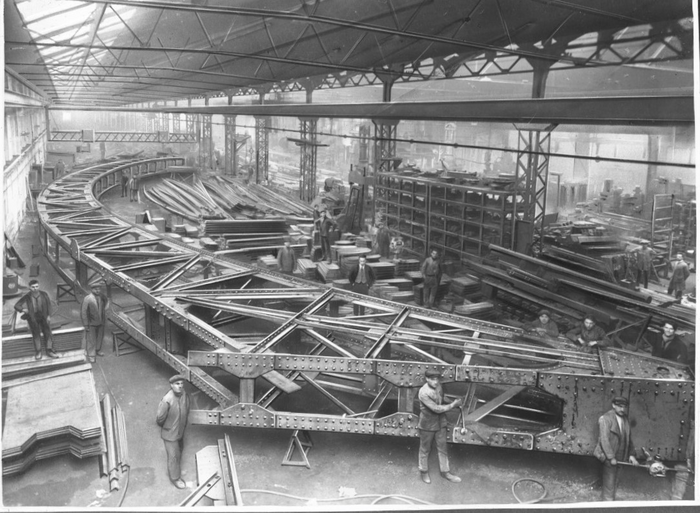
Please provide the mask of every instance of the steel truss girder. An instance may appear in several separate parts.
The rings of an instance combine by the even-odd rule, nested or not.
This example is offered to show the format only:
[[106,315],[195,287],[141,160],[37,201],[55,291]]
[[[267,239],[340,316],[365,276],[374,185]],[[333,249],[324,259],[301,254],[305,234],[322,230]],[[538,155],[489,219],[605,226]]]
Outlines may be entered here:
[[302,200],[310,202],[316,197],[317,183],[317,118],[300,118],[300,137],[303,143],[297,143],[300,151],[300,162],[299,195]]
[[[650,33],[642,36],[628,36],[613,34],[603,34],[594,40],[582,42],[572,42],[563,48],[563,53],[572,60],[552,60],[552,69],[556,71],[596,67],[649,65],[690,59],[689,48],[685,41],[692,36],[692,28],[674,22],[665,28],[649,28]],[[473,52],[460,53],[447,58],[431,58],[415,63],[408,63],[396,74],[391,76],[399,83],[457,78],[494,76],[529,73],[534,72],[529,59],[535,58],[538,50],[533,46],[530,56],[514,55],[505,51]],[[350,87],[382,85],[381,72],[369,72],[349,72],[341,76],[336,73],[316,77],[315,89],[330,89]],[[306,81],[288,80],[272,84],[271,92],[286,93],[306,91]],[[209,97],[242,96],[258,95],[255,88],[240,87],[215,93]],[[627,45],[638,45],[631,55],[617,51],[616,47],[623,47]],[[542,58],[552,59],[552,54],[543,52]]]
[[[95,142],[150,142],[173,143],[189,143],[196,142],[194,136],[190,134],[159,131],[154,132],[94,132]],[[49,140],[53,142],[58,141],[69,141],[82,142],[82,131],[61,131],[51,130]]]
[[[543,228],[548,180],[549,153],[551,138],[551,133],[555,126],[549,125],[540,127],[518,127],[518,151],[516,159],[516,167],[515,188],[521,192],[522,206],[514,202],[512,217],[512,230],[513,238],[511,248],[522,248],[521,242],[516,239],[523,236],[522,232],[518,233],[515,226],[519,223],[527,223],[529,227],[529,235],[524,236],[526,240],[531,240],[532,244],[527,252],[533,252],[537,254],[541,252],[543,240]],[[523,212],[523,218],[518,220],[518,211]]]
[[[693,378],[686,367],[664,361],[671,374],[658,378],[659,360],[606,348],[598,355],[580,355],[510,340],[521,331],[491,323],[449,315],[338,290],[319,292],[302,311],[284,310],[281,326],[253,348],[236,342],[174,302],[171,293],[191,291],[179,296],[185,301],[214,293],[212,308],[258,294],[238,286],[238,292],[193,289],[222,285],[228,280],[251,281],[246,275],[262,280],[269,276],[276,285],[309,286],[306,282],[232,262],[157,235],[117,219],[111,234],[88,241],[93,252],[110,248],[122,250],[140,241],[114,239],[128,227],[130,236],[146,238],[149,245],[156,241],[175,253],[209,259],[232,274],[203,280],[183,285],[171,285],[158,294],[81,248],[85,245],[61,233],[52,222],[52,211],[81,223],[81,217],[94,217],[95,194],[118,185],[116,178],[125,163],[112,163],[69,174],[41,192],[39,206],[43,246],[48,253],[56,252],[54,263],[60,275],[74,282],[58,260],[59,248],[64,248],[80,269],[77,273],[84,284],[91,271],[143,302],[145,307],[172,329],[178,327],[212,347],[230,351],[191,352],[191,360],[228,368],[241,377],[238,396],[195,365],[168,351],[168,345],[147,336],[120,312],[115,323],[220,404],[220,410],[191,412],[192,423],[263,428],[316,430],[398,436],[416,436],[417,416],[411,412],[416,389],[422,382],[420,369],[442,368],[449,397],[453,386],[496,388],[495,393],[466,405],[459,414],[461,420],[480,418],[475,423],[450,422],[450,442],[590,455],[596,442],[588,421],[591,413],[607,410],[612,394],[629,397],[632,411],[648,413],[636,418],[635,436],[638,443],[657,448],[662,458],[684,460],[693,403]],[[493,367],[401,359],[356,358],[322,353],[341,343],[333,338],[351,330],[371,342],[385,335],[395,352],[409,344],[430,350],[447,348],[457,353],[516,352],[531,363],[545,357],[556,365],[538,369]],[[281,387],[294,385],[299,379],[312,381],[336,407],[344,408],[330,390],[351,391],[366,402],[368,411],[352,414],[277,412],[269,408]],[[491,427],[480,421],[484,416],[512,418],[518,412],[533,409],[516,401],[521,394],[554,398],[562,409],[535,408],[537,415],[555,416],[554,427],[546,431],[534,429],[520,416],[517,431]],[[320,335],[296,347],[312,347],[307,354],[257,353],[275,348],[294,332],[309,334],[311,329]],[[380,314],[346,318],[329,316],[336,301],[348,304],[359,301]],[[375,409],[392,393],[386,383],[395,388],[399,411],[377,418]],[[271,393],[256,397],[254,384],[258,376],[274,384]],[[139,161],[128,164],[154,173],[176,159],[157,159],[160,167]],[[352,385],[337,384],[338,378],[349,379]],[[400,315],[409,316],[407,322],[396,322]],[[406,323],[420,321],[420,329]],[[492,333],[494,338],[474,335]],[[82,192],[83,201],[75,200]]]

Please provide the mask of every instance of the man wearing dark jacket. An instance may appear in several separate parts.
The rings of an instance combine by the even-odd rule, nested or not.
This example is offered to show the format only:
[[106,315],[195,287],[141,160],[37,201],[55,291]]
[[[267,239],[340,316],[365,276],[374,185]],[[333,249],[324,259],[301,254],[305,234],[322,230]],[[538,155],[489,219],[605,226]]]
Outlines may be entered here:
[[420,413],[418,429],[420,437],[419,460],[419,469],[423,483],[430,484],[431,480],[428,471],[428,461],[434,439],[437,450],[441,476],[451,482],[456,483],[462,482],[459,477],[451,473],[447,453],[447,421],[445,413],[450,410],[459,406],[460,400],[456,399],[450,403],[443,404],[444,398],[442,386],[440,382],[441,372],[429,369],[425,373],[426,384],[421,387],[418,396],[420,403]]
[[688,351],[686,345],[679,337],[675,335],[676,325],[672,322],[667,321],[663,324],[663,333],[651,333],[646,337],[652,347],[652,356],[684,364],[688,364]]
[[593,347],[605,347],[610,344],[610,340],[603,329],[595,324],[596,322],[591,315],[585,317],[583,322],[577,327],[567,332],[566,337],[575,343],[580,345],[588,351],[591,351]]
[[22,314],[22,318],[26,319],[33,338],[35,349],[35,359],[38,360],[42,358],[42,352],[41,333],[44,336],[47,356],[53,358],[59,358],[53,348],[52,331],[50,325],[50,317],[53,305],[47,293],[43,291],[39,290],[39,282],[36,280],[30,280],[29,285],[30,291],[19,299],[15,304],[14,308],[18,313]]
[[184,388],[185,377],[181,375],[174,375],[169,380],[171,389],[163,398],[158,406],[156,422],[161,428],[161,437],[164,442],[167,458],[168,473],[171,481],[178,489],[183,489],[187,486],[181,478],[181,460],[184,443],[184,437],[190,406],[190,398]]
[[424,280],[423,283],[423,306],[427,308],[434,308],[438,288],[441,280],[442,272],[442,267],[438,258],[438,254],[437,250],[433,249],[429,257],[422,263],[420,270]]
[[598,419],[599,439],[594,451],[594,456],[603,464],[602,471],[602,480],[603,484],[602,501],[614,501],[616,492],[619,467],[618,463],[628,461],[634,465],[638,465],[634,452],[628,416],[629,403],[627,399],[618,395],[612,399],[612,408]]
[[[358,264],[349,272],[348,278],[352,291],[365,295],[369,294],[369,290],[373,285],[375,281],[375,275],[373,269],[366,264],[366,255],[361,255],[358,260]],[[364,307],[360,305],[353,305],[353,309],[354,315],[362,315],[364,312]]]

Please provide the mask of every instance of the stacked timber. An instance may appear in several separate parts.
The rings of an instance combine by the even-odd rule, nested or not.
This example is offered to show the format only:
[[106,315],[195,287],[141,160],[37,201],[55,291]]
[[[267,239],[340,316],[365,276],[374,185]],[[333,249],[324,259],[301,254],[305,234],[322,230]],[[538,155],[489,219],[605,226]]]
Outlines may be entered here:
[[[30,333],[17,335],[3,336],[2,343],[2,358],[3,362],[11,359],[34,357],[35,351],[33,339]],[[84,328],[72,328],[53,331],[54,350],[58,352],[63,352],[81,349],[84,332]]]
[[65,454],[72,454],[80,459],[100,455],[105,449],[102,433],[102,421],[92,370],[84,369],[71,373],[33,381],[8,388],[2,453],[3,475],[10,475],[25,471],[36,461]]
[[335,280],[340,278],[340,267],[335,264],[331,264],[324,262],[318,262],[316,268],[318,276],[324,283],[329,283]]
[[297,260],[297,269],[303,278],[311,280],[315,279],[317,264],[309,259],[302,258]]

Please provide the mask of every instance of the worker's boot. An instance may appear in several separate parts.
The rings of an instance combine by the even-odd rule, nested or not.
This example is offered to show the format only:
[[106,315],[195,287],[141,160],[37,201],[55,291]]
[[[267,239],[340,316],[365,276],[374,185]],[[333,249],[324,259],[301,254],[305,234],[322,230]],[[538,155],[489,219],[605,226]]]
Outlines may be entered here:
[[445,479],[453,483],[459,483],[461,482],[461,478],[449,472],[445,472],[440,475]]
[[422,481],[426,484],[430,484],[431,483],[431,479],[429,473],[427,472],[420,472],[421,477]]

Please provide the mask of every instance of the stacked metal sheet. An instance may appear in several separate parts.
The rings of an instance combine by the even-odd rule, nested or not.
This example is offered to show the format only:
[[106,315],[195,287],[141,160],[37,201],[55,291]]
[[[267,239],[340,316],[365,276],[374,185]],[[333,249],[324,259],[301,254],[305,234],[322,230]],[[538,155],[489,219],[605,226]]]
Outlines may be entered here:
[[233,219],[219,220],[204,220],[204,231],[205,235],[214,235],[240,233],[246,233],[250,234],[257,233],[264,233],[287,234],[285,219],[275,218],[269,219],[253,219],[237,220]]
[[319,262],[316,267],[318,276],[324,283],[328,283],[340,278],[340,267],[335,264],[329,264],[325,262]]
[[391,262],[368,262],[368,267],[372,268],[374,272],[376,280],[383,280],[390,279],[394,278],[395,268],[394,264]]
[[100,455],[105,449],[103,438],[103,429],[98,398],[91,369],[69,374],[51,377],[11,387],[8,390],[2,452],[3,475],[9,475],[24,471],[36,461],[68,453],[80,458]]
[[258,257],[257,262],[258,266],[264,269],[273,270],[279,270],[279,266],[278,263],[277,258],[272,255],[263,255]]
[[455,314],[463,315],[473,317],[484,318],[481,316],[492,314],[494,309],[494,304],[488,301],[483,301],[485,302],[473,303],[465,302],[464,304],[455,306],[454,311]]
[[409,279],[405,278],[392,278],[390,279],[382,280],[382,283],[396,287],[400,291],[412,291],[413,281]]
[[332,285],[335,288],[346,290],[351,290],[350,283],[348,279],[336,279],[338,280],[333,280]]
[[421,272],[417,270],[415,271],[407,271],[402,274],[406,277],[406,278],[411,280],[414,284],[418,284],[422,283],[424,278],[423,277]]
[[[362,255],[368,255],[371,253],[371,249],[344,245],[333,245],[331,249],[333,259],[338,262],[342,269],[344,268],[351,269],[356,264],[359,256]],[[347,264],[346,262],[347,258],[351,260]]]
[[395,262],[396,269],[395,274],[396,276],[400,276],[404,275],[409,272],[419,272],[421,263],[418,259],[400,259]]
[[[2,361],[19,358],[33,357],[35,353],[34,343],[31,334],[27,333],[25,334],[9,336],[2,339]],[[62,352],[81,349],[84,329],[82,328],[73,328],[53,331],[54,350],[58,352]]]
[[462,297],[480,293],[481,287],[479,281],[475,278],[464,276],[455,277],[450,284],[450,292]]
[[302,258],[297,260],[297,269],[301,274],[303,278],[313,280],[315,277],[317,264],[309,259]]

